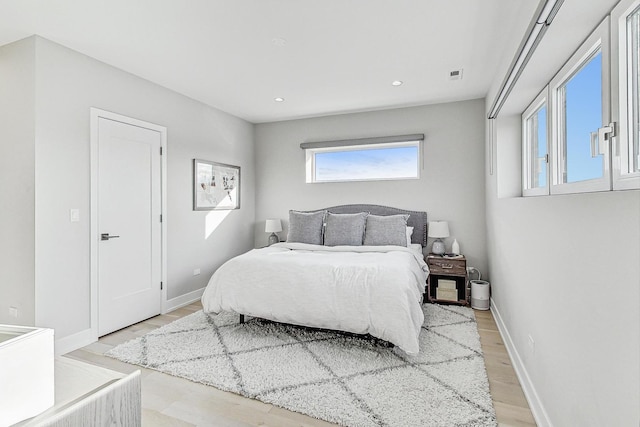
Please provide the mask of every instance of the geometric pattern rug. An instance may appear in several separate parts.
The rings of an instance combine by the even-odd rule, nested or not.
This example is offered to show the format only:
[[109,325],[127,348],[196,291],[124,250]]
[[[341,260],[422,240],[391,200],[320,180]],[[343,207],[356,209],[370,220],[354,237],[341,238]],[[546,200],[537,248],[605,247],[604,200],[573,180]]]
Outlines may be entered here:
[[412,356],[375,338],[307,328],[250,318],[243,324],[239,324],[239,315],[226,312],[210,316],[199,311],[111,349],[106,355],[123,361],[184,378],[345,426],[497,426],[473,310],[468,307],[424,304],[425,321],[421,331],[419,354]]

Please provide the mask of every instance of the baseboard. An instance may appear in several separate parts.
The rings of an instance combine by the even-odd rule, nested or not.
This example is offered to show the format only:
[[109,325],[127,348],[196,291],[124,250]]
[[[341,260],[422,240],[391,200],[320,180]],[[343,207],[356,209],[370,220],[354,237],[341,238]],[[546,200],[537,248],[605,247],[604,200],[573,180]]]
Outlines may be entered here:
[[552,424],[546,412],[517,350],[505,324],[502,319],[495,301],[491,297],[491,310],[497,326],[504,342],[512,364],[516,373],[537,425],[541,427],[552,427]]
[[175,298],[170,299],[166,301],[165,306],[163,313],[167,313],[170,312],[199,300],[204,292],[205,288],[203,288],[193,291]]
[[[55,355],[57,356],[65,354],[88,345],[96,341],[95,334],[90,328],[59,339],[55,339]],[[203,293],[205,288],[200,289],[166,301],[165,306],[164,313],[166,313],[187,305],[200,299]]]
[[79,332],[59,339],[55,339],[55,355],[58,356],[65,354],[83,347],[88,345],[96,341],[96,337],[91,328]]

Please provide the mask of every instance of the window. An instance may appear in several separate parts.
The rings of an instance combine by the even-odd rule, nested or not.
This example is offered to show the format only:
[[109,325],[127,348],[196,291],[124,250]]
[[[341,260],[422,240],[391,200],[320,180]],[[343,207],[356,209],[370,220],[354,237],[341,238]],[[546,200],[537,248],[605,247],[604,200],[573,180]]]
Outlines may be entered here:
[[632,147],[631,165],[631,171],[636,172],[640,171],[640,89],[639,85],[640,77],[640,5],[627,19],[627,58],[630,63],[628,69],[628,79],[627,84],[630,90],[629,93],[631,95],[628,100],[629,112],[629,128],[631,135],[629,139]]
[[524,195],[539,195],[548,194],[548,177],[547,167],[548,163],[547,140],[548,131],[547,120],[548,114],[546,92],[546,88],[523,114],[523,139],[524,143],[523,158],[523,189]]
[[630,166],[631,172],[636,172],[640,171],[640,89],[639,85],[640,77],[640,5],[627,19],[627,59],[629,63],[627,85],[629,89],[628,107],[629,111],[629,130],[631,134],[629,138],[631,149],[631,158]]
[[604,171],[602,144],[599,144],[597,130],[602,126],[602,53],[598,50],[582,67],[582,68],[557,90],[559,122],[562,126],[559,133],[559,148],[562,153],[562,182],[567,183],[602,178]]
[[420,175],[421,143],[424,135],[406,135],[408,136],[374,138],[346,141],[331,141],[301,144],[301,148],[305,149],[307,166],[306,183],[312,183],[379,180],[417,179]]
[[640,92],[639,82],[640,78],[640,5],[634,12],[627,17],[627,44],[626,57],[629,64],[628,66],[627,87],[629,88],[628,107],[629,113],[628,118],[629,134],[629,140],[631,149],[630,164],[631,173],[640,171],[640,106],[639,104]]
[[595,30],[522,115],[523,143],[523,196],[595,191],[640,189],[640,0],[621,0],[609,16]]
[[605,20],[594,32],[560,71],[549,85],[549,96],[552,101],[552,172],[550,189],[553,194],[609,190],[610,186],[608,139],[601,129],[609,124],[608,55],[608,20]]
[[613,73],[613,81],[617,86],[617,92],[618,102],[614,103],[613,108],[614,119],[618,124],[618,135],[613,156],[613,189],[621,189],[640,188],[640,89],[639,85],[640,75],[640,0],[622,0],[612,13],[612,34],[617,34],[617,43],[618,61],[614,62],[614,67],[617,66],[617,71]]

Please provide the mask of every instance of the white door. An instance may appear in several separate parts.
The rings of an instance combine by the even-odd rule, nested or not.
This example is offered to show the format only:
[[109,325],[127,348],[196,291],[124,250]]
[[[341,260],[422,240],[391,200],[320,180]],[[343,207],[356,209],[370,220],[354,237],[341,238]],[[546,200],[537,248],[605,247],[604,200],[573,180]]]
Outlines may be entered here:
[[98,245],[98,336],[104,335],[161,313],[162,236],[161,217],[161,135],[158,131],[110,119],[98,117],[98,220]]

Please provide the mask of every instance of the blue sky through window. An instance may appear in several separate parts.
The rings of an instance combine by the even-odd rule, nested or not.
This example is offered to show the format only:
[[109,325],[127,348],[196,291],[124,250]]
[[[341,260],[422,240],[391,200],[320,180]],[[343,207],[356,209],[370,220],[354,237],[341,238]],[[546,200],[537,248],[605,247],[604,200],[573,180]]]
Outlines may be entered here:
[[565,85],[566,154],[567,170],[566,182],[574,182],[603,177],[603,155],[591,158],[591,146],[590,142],[591,132],[596,132],[602,125],[602,55],[600,51],[588,62]]
[[[547,109],[544,105],[537,113],[537,159],[545,158],[546,161],[547,148]],[[547,169],[547,165],[545,161],[540,161],[540,167],[537,174],[537,187],[546,187]]]
[[398,147],[328,152],[315,152],[315,182],[332,181],[418,178],[418,155],[419,151],[417,145],[407,147]]

